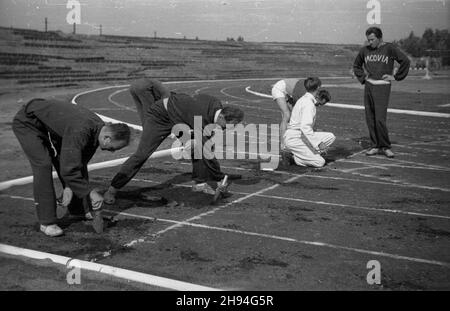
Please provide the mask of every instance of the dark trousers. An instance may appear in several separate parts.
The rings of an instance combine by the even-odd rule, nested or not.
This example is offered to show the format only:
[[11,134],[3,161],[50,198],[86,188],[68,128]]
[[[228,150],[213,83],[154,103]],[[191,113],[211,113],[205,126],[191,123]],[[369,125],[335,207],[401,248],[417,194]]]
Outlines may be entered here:
[[[16,115],[13,121],[13,129],[14,133],[22,147],[31,165],[33,177],[33,190],[38,220],[43,225],[55,224],[57,220],[56,213],[56,198],[53,181],[52,172],[52,165],[57,172],[64,187],[64,183],[60,175],[59,156],[55,152],[51,145],[50,140],[43,124],[37,119],[26,115],[23,107]],[[90,201],[87,197],[82,199],[74,197],[69,207],[69,211],[73,214],[82,214],[85,204],[90,205]],[[85,174],[87,174],[87,167],[85,167]]]
[[[197,183],[201,183],[211,181],[219,181],[225,176],[221,171],[219,162],[216,158],[208,159],[205,158],[204,154],[201,159],[195,159],[194,152],[193,148],[191,155],[193,170],[192,175],[192,179]],[[210,137],[202,136],[202,144],[197,146],[203,149],[203,145],[207,142]]]
[[388,130],[386,125],[387,113],[391,88],[391,84],[381,85],[374,85],[366,81],[364,92],[364,98],[366,122],[369,132],[372,148],[391,148],[391,143],[389,139]]

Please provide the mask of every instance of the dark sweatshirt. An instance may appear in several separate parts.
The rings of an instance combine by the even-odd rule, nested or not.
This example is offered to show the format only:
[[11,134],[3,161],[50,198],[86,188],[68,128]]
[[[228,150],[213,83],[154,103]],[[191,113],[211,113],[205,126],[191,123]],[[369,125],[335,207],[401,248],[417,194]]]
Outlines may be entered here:
[[59,155],[60,173],[66,185],[73,191],[74,195],[80,198],[84,197],[90,193],[88,175],[82,171],[87,172],[86,167],[99,145],[98,139],[100,131],[105,124],[96,114],[83,107],[62,101],[54,100],[35,99],[26,104],[25,111],[28,118],[37,118],[44,126],[38,130],[43,131],[45,136],[49,135],[53,144]]
[[[136,174],[164,138],[168,136],[174,125],[179,124],[185,124],[194,130],[194,117],[199,116],[202,120],[202,128],[209,124],[214,123],[215,114],[222,106],[221,102],[216,98],[212,96],[204,94],[196,95],[192,97],[188,95],[180,93],[171,93],[167,105],[167,110],[164,106],[162,100],[157,101],[149,109],[150,114],[149,118],[154,125],[151,127],[144,127],[143,137],[151,137],[148,139],[142,137],[138,149],[122,166],[120,170],[112,179],[111,184],[114,188],[119,189],[126,185]],[[151,129],[152,133],[145,133]]]
[[[364,84],[366,79],[382,80],[383,74],[393,75],[394,61],[399,62],[400,66],[397,72],[394,76],[395,80],[400,81],[407,77],[410,66],[410,61],[407,56],[394,45],[391,43],[384,43],[375,49],[368,46],[361,48],[353,64],[353,68],[355,75],[362,85]],[[367,76],[364,70],[363,65],[367,72]]]

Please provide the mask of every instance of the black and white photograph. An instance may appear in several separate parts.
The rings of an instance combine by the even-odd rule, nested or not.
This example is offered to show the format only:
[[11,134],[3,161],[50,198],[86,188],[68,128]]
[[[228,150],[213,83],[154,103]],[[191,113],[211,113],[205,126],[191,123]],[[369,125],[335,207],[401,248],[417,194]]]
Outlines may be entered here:
[[293,310],[283,293],[302,292],[361,292],[450,291],[450,2],[444,0],[0,0],[0,292],[64,291],[153,292],[162,310]]

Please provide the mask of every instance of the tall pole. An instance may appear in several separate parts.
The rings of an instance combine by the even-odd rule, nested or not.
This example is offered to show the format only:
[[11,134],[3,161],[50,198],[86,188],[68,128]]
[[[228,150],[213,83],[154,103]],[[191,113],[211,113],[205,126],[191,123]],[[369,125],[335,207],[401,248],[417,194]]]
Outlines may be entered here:
[[45,21],[45,32],[49,31],[48,30],[48,19],[46,16]]
[[76,23],[73,23],[73,34],[76,34]]
[[102,36],[102,25],[100,25],[100,36]]

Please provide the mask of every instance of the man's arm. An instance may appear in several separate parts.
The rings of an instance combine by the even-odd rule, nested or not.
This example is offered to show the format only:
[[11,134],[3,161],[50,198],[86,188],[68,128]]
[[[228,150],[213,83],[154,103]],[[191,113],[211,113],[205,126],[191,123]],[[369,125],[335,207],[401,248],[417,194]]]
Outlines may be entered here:
[[353,70],[355,75],[361,84],[365,84],[366,74],[363,67],[364,63],[364,57],[363,52],[361,49],[360,51],[355,59],[353,66]]
[[70,188],[77,197],[82,198],[88,195],[90,191],[88,177],[83,171],[84,164],[82,163],[83,157],[82,153],[89,141],[89,136],[85,131],[71,128],[67,128],[63,136],[60,159],[60,167],[61,175],[67,187]]
[[393,47],[393,51],[394,59],[398,62],[400,66],[397,72],[394,76],[395,80],[400,81],[404,79],[405,79],[408,74],[410,67],[410,61],[408,57],[401,50],[394,46]]

